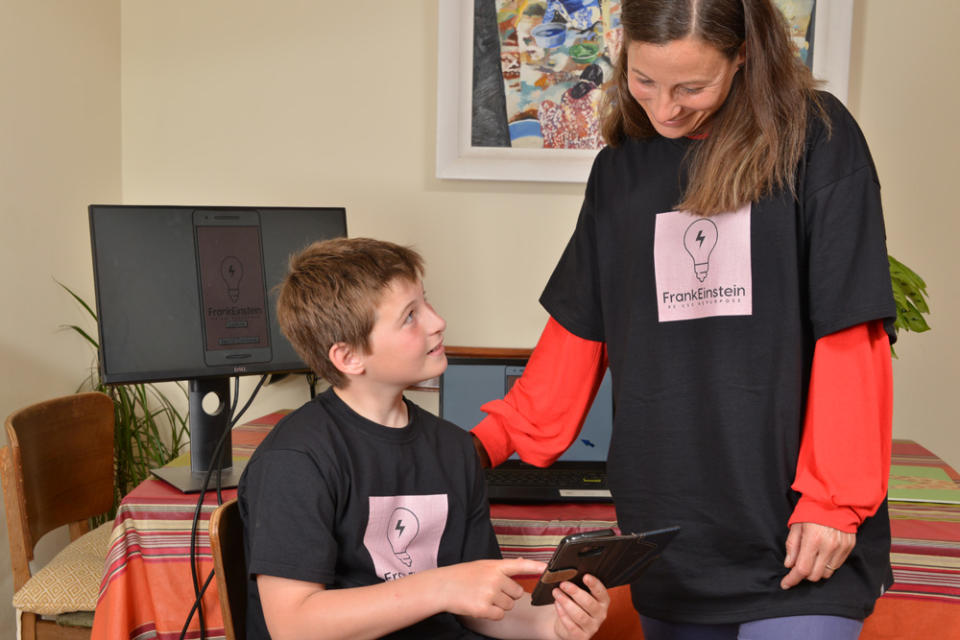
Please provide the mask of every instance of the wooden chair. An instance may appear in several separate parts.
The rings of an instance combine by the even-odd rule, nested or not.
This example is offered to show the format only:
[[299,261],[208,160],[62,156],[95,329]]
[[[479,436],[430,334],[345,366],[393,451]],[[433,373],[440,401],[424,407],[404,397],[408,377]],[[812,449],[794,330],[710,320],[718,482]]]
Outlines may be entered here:
[[236,498],[219,505],[211,515],[209,522],[209,532],[220,605],[223,619],[226,640],[245,640],[246,635],[247,584],[248,580],[243,539],[243,527]]
[[[36,542],[47,533],[68,523],[71,541],[75,541],[89,530],[88,518],[107,512],[113,503],[114,404],[110,397],[102,393],[91,392],[57,398],[32,405],[10,414],[5,423],[8,445],[0,449],[0,463],[10,550],[14,592],[19,592],[32,577],[29,562],[33,559]],[[59,625],[55,620],[41,618],[41,614],[24,611],[21,620],[24,640],[55,638],[90,638],[90,628]],[[102,559],[107,555],[104,543]]]

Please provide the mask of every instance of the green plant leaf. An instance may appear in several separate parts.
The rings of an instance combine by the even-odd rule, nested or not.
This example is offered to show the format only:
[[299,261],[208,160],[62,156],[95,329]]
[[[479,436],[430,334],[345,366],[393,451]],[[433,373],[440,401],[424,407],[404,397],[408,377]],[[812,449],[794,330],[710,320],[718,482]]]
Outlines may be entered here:
[[62,283],[55,279],[55,282],[64,289],[87,311],[94,321],[98,320],[97,316],[95,312],[86,301],[71,289]]
[[931,329],[924,316],[931,312],[927,301],[926,282],[910,268],[890,255],[888,255],[889,266],[893,295],[897,309],[897,315],[894,325],[895,329],[917,332],[923,332]]
[[93,338],[84,330],[80,327],[76,325],[61,325],[61,327],[70,329],[74,331],[80,335],[92,345],[96,349],[99,347],[98,342]]
[[[99,368],[92,366],[89,374],[78,387],[78,391],[87,388],[104,392],[111,397],[114,403],[115,430],[114,435],[114,506],[104,517],[94,519],[95,524],[114,518],[122,497],[150,475],[150,470],[168,463],[179,454],[189,438],[189,425],[188,416],[181,415],[176,406],[162,391],[150,384],[133,384],[105,385],[100,377]],[[78,325],[61,325],[80,336],[96,350],[100,349],[94,331],[89,331]],[[68,286],[54,280],[86,310],[93,322],[97,323],[97,315],[91,306]],[[183,385],[177,384],[184,397],[189,397]]]

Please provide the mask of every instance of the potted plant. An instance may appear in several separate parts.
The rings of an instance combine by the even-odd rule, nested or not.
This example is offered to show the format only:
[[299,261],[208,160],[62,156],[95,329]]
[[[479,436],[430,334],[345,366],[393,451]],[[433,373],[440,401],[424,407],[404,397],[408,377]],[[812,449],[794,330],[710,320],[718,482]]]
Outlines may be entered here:
[[[103,518],[114,519],[121,498],[138,484],[148,477],[150,469],[162,466],[177,456],[188,441],[189,435],[188,417],[182,414],[166,394],[153,384],[131,384],[105,385],[101,380],[99,367],[95,364],[87,378],[79,385],[78,390],[96,390],[108,395],[114,400],[115,424],[114,436],[115,466],[114,499],[113,509]],[[58,282],[86,311],[96,324],[98,318],[93,309],[77,294],[67,286]],[[99,353],[98,341],[83,328],[77,325],[64,325],[84,338]],[[185,403],[188,396],[187,391],[181,383],[171,383],[183,393]]]
[[[897,309],[897,315],[894,326],[897,331],[903,330],[907,331],[920,332],[928,331],[930,327],[923,316],[929,313],[929,307],[926,300],[927,294],[925,281],[911,269],[888,254],[893,293]],[[895,352],[891,346],[892,356],[897,357]]]

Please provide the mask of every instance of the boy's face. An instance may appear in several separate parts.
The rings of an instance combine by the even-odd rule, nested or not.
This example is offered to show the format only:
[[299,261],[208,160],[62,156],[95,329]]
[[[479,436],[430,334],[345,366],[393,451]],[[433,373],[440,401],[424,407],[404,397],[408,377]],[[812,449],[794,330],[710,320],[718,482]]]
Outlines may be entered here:
[[447,363],[443,345],[443,334],[445,322],[426,300],[421,281],[414,283],[398,277],[385,291],[376,311],[376,318],[369,340],[370,352],[364,356],[366,374],[369,380],[398,386],[402,388],[440,375],[445,370]]

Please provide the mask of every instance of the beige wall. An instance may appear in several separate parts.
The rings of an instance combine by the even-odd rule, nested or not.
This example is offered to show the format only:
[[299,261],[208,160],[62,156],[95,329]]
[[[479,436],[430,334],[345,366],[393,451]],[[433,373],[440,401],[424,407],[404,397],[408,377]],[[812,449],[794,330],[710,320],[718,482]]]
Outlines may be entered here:
[[[5,0],[0,6],[0,118],[3,133],[0,142],[0,298],[6,303],[0,322],[0,413],[4,417],[20,406],[57,395],[72,393],[87,373],[94,354],[79,337],[61,329],[61,324],[85,322],[84,314],[53,279],[86,293],[93,291],[86,205],[96,201],[116,201],[121,197],[120,118],[120,0]],[[15,637],[6,527],[0,528],[0,637]],[[38,558],[43,560],[65,535],[61,531],[42,540]]]
[[856,1],[851,71],[851,107],[870,143],[882,184],[889,252],[912,267],[925,278],[931,298],[931,332],[920,334],[902,333],[897,348],[899,359],[894,361],[895,389],[894,437],[912,438],[931,449],[956,468],[960,468],[960,432],[955,412],[960,365],[960,338],[955,328],[960,317],[958,244],[960,221],[955,192],[958,183],[960,131],[955,124],[960,95],[955,65],[960,56],[960,41],[954,32],[960,23],[960,4],[950,0],[924,0],[920,2]]
[[[202,2],[134,0],[73,3],[66,0],[6,1],[1,18],[4,142],[0,150],[0,204],[8,231],[2,235],[3,293],[8,305],[2,338],[0,413],[50,395],[72,391],[90,361],[90,353],[59,325],[84,319],[52,282],[55,276],[92,297],[85,206],[91,202],[292,205],[345,205],[350,235],[369,235],[416,245],[428,259],[427,294],[448,321],[447,344],[532,346],[546,317],[536,299],[576,220],[583,185],[436,180],[434,176],[437,8],[435,2],[206,0]],[[849,103],[870,141],[884,187],[890,251],[926,276],[933,299],[933,333],[902,336],[896,365],[896,436],[918,439],[960,469],[960,440],[951,411],[960,345],[951,325],[960,315],[955,298],[954,240],[960,233],[947,189],[956,182],[958,135],[953,115],[960,91],[952,81],[960,46],[952,31],[960,22],[960,7],[952,0],[925,0],[921,3],[857,0]],[[291,380],[264,390],[248,417],[304,401],[306,390]],[[9,584],[0,583],[0,603],[9,601]],[[0,562],[0,580],[8,580],[5,557]]]

